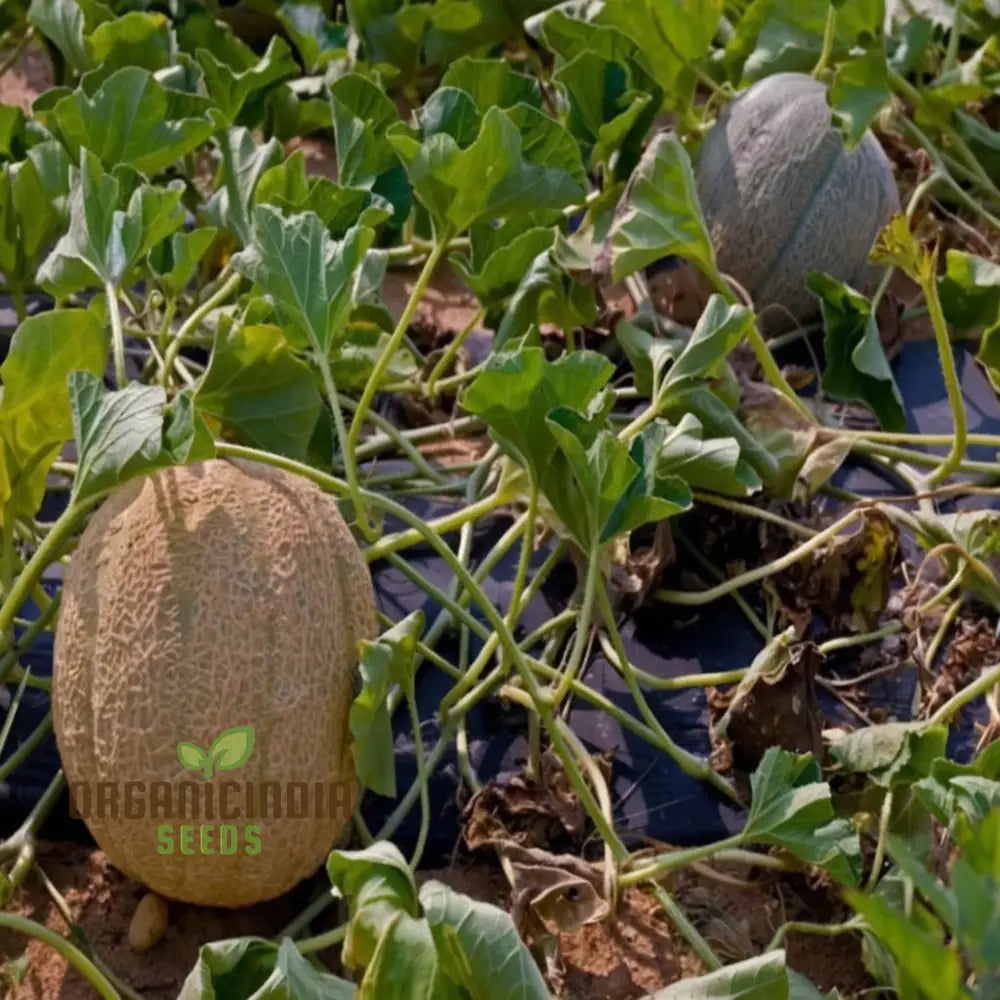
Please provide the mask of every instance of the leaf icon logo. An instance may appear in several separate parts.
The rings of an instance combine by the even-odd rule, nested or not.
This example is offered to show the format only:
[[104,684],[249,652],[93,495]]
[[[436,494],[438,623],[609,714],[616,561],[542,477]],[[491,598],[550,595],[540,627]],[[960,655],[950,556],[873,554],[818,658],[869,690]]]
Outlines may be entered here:
[[225,730],[216,737],[207,752],[194,743],[182,742],[177,745],[177,754],[180,764],[186,769],[200,772],[206,780],[210,780],[215,772],[235,770],[245,764],[251,755],[254,747],[254,726],[244,725]]

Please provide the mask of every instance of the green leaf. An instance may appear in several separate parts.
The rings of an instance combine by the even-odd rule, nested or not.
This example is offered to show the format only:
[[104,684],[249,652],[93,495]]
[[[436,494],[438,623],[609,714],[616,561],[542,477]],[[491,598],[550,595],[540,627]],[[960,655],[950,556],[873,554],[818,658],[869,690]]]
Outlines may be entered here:
[[845,140],[846,149],[851,150],[861,141],[872,122],[881,110],[891,100],[885,54],[879,47],[847,59],[838,67],[828,93],[828,99]]
[[664,398],[681,386],[700,379],[710,379],[717,376],[728,355],[745,337],[754,324],[754,316],[751,310],[740,305],[727,303],[723,297],[716,293],[711,296],[691,336],[677,356],[662,381],[660,397]]
[[[554,230],[543,227],[533,227],[515,236],[510,242],[499,246],[482,262],[475,261],[475,243],[472,256],[453,254],[450,261],[476,296],[482,306],[487,309],[495,308],[514,293],[537,256],[552,247],[554,240]],[[479,270],[472,270],[477,263]]]
[[[538,130],[524,138],[508,114],[498,108],[490,108],[485,114],[475,141],[463,148],[447,133],[439,132],[422,141],[401,124],[394,126],[388,133],[389,140],[404,163],[411,185],[441,231],[460,233],[476,222],[544,208],[553,210],[578,202],[585,195],[582,187],[563,166],[550,165],[550,157],[566,151],[551,143],[557,132],[533,119]],[[518,108],[526,115],[533,110],[522,105]],[[543,164],[532,162],[529,153]]]
[[862,861],[858,839],[849,822],[835,818],[829,786],[822,780],[820,768],[810,754],[794,754],[777,747],[770,747],[751,778],[752,802],[742,837],[745,843],[759,842],[781,846],[803,860],[821,866],[843,884],[856,885],[860,879]]
[[699,977],[685,979],[649,995],[645,1000],[790,1000],[793,995],[789,991],[789,977],[784,950],[773,950],[761,955],[725,966],[715,971]]
[[198,265],[213,243],[218,232],[217,228],[206,226],[187,232],[175,232],[169,240],[164,240],[151,250],[149,256],[150,270],[159,282],[168,296],[178,296],[183,292],[194,277]]
[[[272,942],[258,937],[242,937],[213,942],[201,946],[195,965],[183,983],[177,1000],[221,1000],[238,997],[254,1000],[278,1000],[274,993],[258,993],[273,974],[280,949]],[[291,996],[279,996],[281,1000],[292,1000]]]
[[899,968],[905,971],[907,977],[927,1000],[962,1000],[966,995],[961,987],[962,975],[961,960],[955,947],[943,944],[940,938],[923,930],[879,897],[848,890],[845,894],[846,901],[863,917],[894,958]]
[[248,445],[299,460],[304,459],[323,404],[315,378],[308,365],[293,354],[280,328],[269,325],[252,325],[217,331],[209,366],[195,393],[194,402],[198,410],[213,417]]
[[947,728],[942,725],[929,726],[925,723],[893,722],[863,728],[845,735],[830,747],[830,756],[848,773],[864,773],[879,785],[890,788],[906,786],[928,775],[935,759],[944,755],[947,738]]
[[523,335],[534,325],[553,324],[567,331],[592,323],[598,318],[599,311],[592,288],[578,282],[556,261],[556,244],[535,256],[503,313],[493,344],[494,351],[502,349],[507,343]]
[[[93,65],[85,35],[87,24],[84,5],[72,0],[32,0],[28,12],[28,21],[55,46],[73,69],[78,72],[84,72]],[[112,16],[110,9],[107,16]]]
[[292,939],[284,937],[279,947],[273,972],[258,990],[248,996],[246,1000],[355,1000],[357,994],[355,985],[341,978],[320,970],[298,951]]
[[938,288],[942,309],[949,325],[961,331],[969,331],[1000,326],[1000,265],[985,258],[955,249],[949,249],[946,254],[946,273],[938,279]]
[[192,462],[212,457],[214,450],[212,440],[202,422],[191,413],[190,407],[183,404],[175,411],[186,426],[186,435],[178,436],[172,423],[164,420],[165,391],[160,387],[134,383],[114,392],[107,392],[99,378],[86,372],[74,371],[69,375],[69,390],[78,458],[78,468],[73,490],[73,502],[83,501],[113,488],[132,478],[175,463],[179,451],[183,452],[183,462]]
[[33,517],[44,497],[48,472],[64,444],[73,434],[72,413],[66,379],[72,371],[86,371],[98,375],[106,369],[109,345],[107,335],[91,311],[81,309],[63,309],[38,314],[22,322],[11,339],[7,356],[0,369],[0,523],[9,516]]
[[96,67],[88,76],[87,85],[91,88],[96,82],[127,66],[140,67],[154,72],[170,66],[172,52],[171,23],[163,13],[133,10],[97,26],[86,38],[91,66]]
[[877,323],[869,300],[847,285],[826,274],[812,272],[807,278],[807,287],[820,301],[825,334],[824,343],[827,365],[821,381],[823,389],[837,400],[862,402],[869,406],[884,430],[899,431],[905,429],[906,419],[902,398],[881,344]]
[[549,1000],[550,994],[536,964],[508,914],[496,906],[470,899],[435,880],[430,880],[420,887],[419,899],[445,967],[454,981],[466,990],[471,1000]]
[[510,108],[521,102],[541,110],[541,94],[537,80],[531,76],[513,70],[506,59],[481,59],[465,56],[451,64],[442,76],[439,87],[455,88],[467,94],[482,115],[491,107]]
[[708,54],[722,15],[723,0],[671,0],[670,4],[654,0],[606,0],[595,19],[597,23],[617,28],[629,37],[643,54],[656,81],[667,97],[666,105],[670,108],[685,107],[694,91],[695,78],[691,68]]
[[697,417],[708,434],[718,438],[733,437],[738,441],[742,455],[766,485],[770,486],[780,476],[781,470],[775,458],[745,426],[731,407],[721,398],[718,392],[702,384],[673,393],[663,411],[663,417],[677,424],[689,411]]
[[352,281],[374,238],[371,228],[353,227],[340,242],[332,239],[319,217],[313,211],[284,216],[272,206],[260,205],[253,208],[253,243],[232,258],[233,267],[259,285],[273,300],[285,323],[294,326],[313,348],[327,353],[342,341],[352,303]]
[[220,61],[209,49],[198,49],[196,56],[203,73],[207,91],[222,117],[221,124],[228,126],[234,124],[249,97],[272,84],[296,75],[298,67],[287,44],[279,35],[272,38],[266,51],[257,63],[237,73],[227,62]]
[[84,148],[69,199],[70,229],[58,242],[38,269],[38,282],[58,298],[85,288],[105,285],[118,286],[135,263],[151,249],[183,225],[184,213],[180,200],[185,185],[179,179],[163,187],[142,184],[135,188],[123,209],[124,194],[117,176],[103,172],[99,161]]
[[71,154],[77,159],[84,148],[94,153],[106,169],[125,163],[148,176],[162,171],[202,144],[218,126],[211,119],[196,117],[173,119],[169,112],[167,93],[148,70],[130,66],[117,71],[105,80],[91,98],[81,87],[57,102],[51,113]]
[[189,770],[202,771],[209,757],[196,744],[188,742],[182,742],[177,744],[177,756],[179,761],[183,767]]
[[395,105],[378,85],[357,73],[348,73],[334,81],[329,88],[338,168],[338,180],[342,185],[367,189],[386,198],[394,208],[394,224],[400,226],[411,210],[411,193],[405,171],[387,134],[390,128],[398,124],[400,119]]
[[223,150],[223,186],[212,196],[206,207],[206,215],[210,221],[233,232],[245,248],[252,242],[250,207],[256,187],[265,171],[281,162],[281,144],[273,137],[258,147],[250,130],[241,127],[228,129],[220,140]]
[[734,438],[704,438],[704,430],[701,423],[693,413],[685,413],[677,427],[671,427],[661,420],[650,426],[657,429],[650,441],[658,474],[678,476],[692,487],[735,497],[745,497],[761,489],[762,483],[752,466],[742,458],[739,442]]
[[714,250],[707,233],[689,157],[675,134],[659,133],[649,144],[630,180],[619,203],[606,246],[610,259],[612,280],[616,282],[648,265],[671,255],[676,255],[691,261],[719,286],[723,283],[717,272]]
[[321,72],[331,61],[347,55],[348,33],[345,25],[328,21],[321,6],[308,2],[284,2],[277,13],[278,20],[288,33],[301,58],[306,72],[312,74]]
[[591,414],[587,417],[568,407],[560,407],[548,414],[546,421],[557,442],[559,450],[542,483],[543,491],[578,544],[585,552],[597,545],[603,545],[645,524],[672,516],[691,507],[692,499],[686,484],[675,476],[658,477],[655,462],[648,463],[645,436],[637,438],[630,449],[612,432],[604,427],[604,413]]
[[362,642],[360,660],[361,690],[352,703],[350,711],[350,727],[355,749],[354,756],[361,784],[378,794],[392,798],[396,796],[393,736],[387,698],[391,684],[398,684],[412,693],[414,677],[414,654],[424,626],[423,612],[416,610],[382,634],[378,640]]
[[249,725],[242,725],[227,729],[221,733],[213,740],[208,754],[216,770],[234,770],[244,765],[251,755],[254,747],[254,727]]
[[373,228],[392,216],[393,208],[386,200],[362,187],[344,187],[324,177],[308,176],[302,150],[297,150],[283,162],[270,168],[261,175],[253,193],[254,204],[272,204],[288,213],[311,211],[318,215],[334,237],[341,237],[354,225]]
[[558,446],[546,419],[549,413],[559,407],[568,407],[584,412],[614,372],[614,365],[600,354],[588,351],[569,352],[551,363],[546,360],[544,350],[538,346],[494,353],[483,369],[464,391],[461,400],[461,407],[470,414],[480,416],[489,426],[491,435],[502,451],[528,470],[536,484],[540,484]]
[[445,978],[427,921],[397,912],[391,916],[380,936],[359,988],[359,997],[363,1000],[379,1000],[383,997],[399,998],[403,1000],[426,1000],[432,998],[443,1000],[464,1000]]
[[[778,0],[753,0],[740,19],[725,49],[725,62],[730,80],[742,86],[779,72],[811,72],[822,51],[829,0],[799,0],[794,5]],[[839,61],[854,45],[882,38],[884,0],[844,0],[836,3],[837,15],[832,56]]]

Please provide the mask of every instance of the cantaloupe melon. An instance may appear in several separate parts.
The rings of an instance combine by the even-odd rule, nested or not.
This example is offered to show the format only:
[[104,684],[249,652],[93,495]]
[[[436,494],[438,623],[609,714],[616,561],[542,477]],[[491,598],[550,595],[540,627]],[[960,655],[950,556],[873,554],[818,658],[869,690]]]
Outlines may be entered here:
[[696,173],[697,189],[720,270],[736,279],[752,296],[763,332],[773,333],[809,322],[818,315],[819,305],[804,283],[810,270],[823,271],[861,290],[877,281],[879,271],[869,263],[869,253],[879,233],[901,205],[890,162],[873,133],[869,131],[850,152],[832,120],[824,84],[803,73],[779,73],[760,80],[738,94],[723,110],[697,153]]
[[52,702],[55,736],[74,806],[113,865],[163,897],[204,905],[239,907],[278,896],[320,867],[342,831],[358,797],[349,724],[360,640],[376,636],[375,595],[366,563],[335,503],[311,481],[262,464],[218,459],[169,469],[125,483],[102,504],[84,531],[66,574],[55,642]]

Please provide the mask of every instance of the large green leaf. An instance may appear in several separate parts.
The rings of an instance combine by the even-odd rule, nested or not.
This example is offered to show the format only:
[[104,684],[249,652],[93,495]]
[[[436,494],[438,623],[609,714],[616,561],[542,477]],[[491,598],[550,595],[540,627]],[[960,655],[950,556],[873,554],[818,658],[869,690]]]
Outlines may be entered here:
[[863,773],[875,782],[888,788],[904,787],[928,775],[934,761],[944,755],[948,732],[943,725],[930,726],[919,723],[894,722],[865,727],[848,734],[831,745],[830,754],[843,770],[849,773]]
[[106,79],[92,96],[81,87],[57,102],[50,113],[72,156],[79,158],[82,149],[88,149],[108,170],[120,164],[126,164],[147,175],[162,171],[201,145],[215,130],[218,123],[207,117],[172,118],[169,109],[168,94],[149,71],[129,65],[117,71]]
[[545,421],[559,445],[552,464],[546,471],[541,486],[560,518],[582,550],[587,552],[639,527],[677,514],[691,507],[692,498],[686,483],[676,476],[659,474],[655,462],[646,464],[647,449],[643,437],[636,438],[630,449],[605,426],[604,413],[583,414],[567,407],[560,407],[549,413]]
[[800,858],[823,868],[844,884],[856,885],[860,877],[862,860],[858,838],[850,823],[836,818],[832,807],[830,787],[822,780],[820,768],[811,755],[792,753],[777,747],[770,747],[751,778],[752,802],[742,837],[746,843],[766,843],[783,847]]
[[676,255],[692,261],[707,275],[721,285],[716,266],[714,250],[707,233],[689,156],[675,134],[659,133],[650,143],[624,192],[611,227],[606,249],[610,257],[611,276],[615,282],[667,256]]
[[509,915],[503,910],[491,904],[473,900],[436,880],[431,880],[420,886],[419,899],[443,962],[451,978],[464,989],[472,1000],[549,1000],[550,994],[537,965],[521,938]]
[[300,340],[327,354],[342,341],[351,307],[353,280],[374,237],[373,229],[353,227],[340,242],[332,239],[319,217],[311,211],[285,216],[271,205],[258,205],[253,210],[253,242],[232,258],[232,266],[259,285],[273,300],[284,321],[298,331]]
[[200,417],[195,413],[187,395],[178,396],[171,412],[165,410],[166,397],[163,388],[133,383],[115,392],[106,391],[101,380],[89,373],[74,370],[68,380],[78,461],[78,470],[73,489],[73,500],[80,501],[90,499],[133,478],[172,464],[184,464],[209,458],[215,454],[214,442]]
[[480,416],[489,426],[491,435],[503,451],[528,471],[539,485],[558,445],[546,420],[549,413],[559,407],[569,407],[585,413],[594,398],[611,377],[614,367],[607,359],[594,352],[571,352],[552,362],[546,360],[544,350],[538,346],[495,353],[461,397],[461,407],[471,414]]
[[342,238],[353,225],[374,227],[391,217],[394,208],[383,198],[362,187],[347,187],[321,176],[311,176],[307,173],[303,151],[297,150],[283,162],[266,170],[260,177],[254,189],[252,201],[256,204],[273,204],[286,213],[311,211],[320,217],[333,236]]
[[396,793],[393,735],[387,695],[394,684],[412,689],[414,677],[414,654],[424,626],[423,613],[419,610],[412,613],[385,632],[376,640],[362,642],[359,670],[361,675],[362,688],[352,703],[350,713],[350,728],[354,743],[354,755],[360,783],[378,794],[394,798]]
[[14,333],[6,359],[0,369],[0,450],[0,523],[8,516],[34,516],[44,496],[47,473],[64,443],[73,435],[73,425],[67,382],[70,372],[81,371],[97,375],[105,371],[109,346],[107,334],[91,311],[80,309],[61,309],[27,318]]
[[838,67],[829,90],[829,101],[834,110],[836,119],[844,136],[846,147],[851,150],[860,142],[874,119],[891,98],[885,54],[881,48],[875,48],[849,58]]
[[693,413],[685,413],[677,427],[671,427],[663,421],[653,422],[648,442],[658,474],[678,476],[692,487],[735,497],[744,497],[761,489],[761,480],[748,462],[742,458],[740,444],[735,438],[705,438],[702,424]]
[[786,965],[786,956],[784,950],[774,950],[724,967],[702,976],[683,980],[649,995],[643,1000],[791,1000],[793,995],[789,991],[789,971]]
[[223,154],[222,185],[206,205],[206,215],[213,224],[229,229],[245,248],[252,240],[251,204],[257,185],[267,170],[281,163],[281,146],[277,139],[273,138],[258,146],[248,128],[239,127],[226,130],[220,138]]
[[708,54],[723,11],[722,0],[606,0],[595,19],[597,23],[616,27],[630,38],[642,53],[656,81],[666,95],[668,107],[684,108],[693,94],[695,78],[692,68]]
[[[448,132],[437,132],[425,140],[401,124],[393,127],[387,135],[404,163],[415,193],[427,209],[440,231],[462,232],[475,222],[546,208],[557,209],[583,199],[582,185],[562,166],[551,165],[552,154],[561,155],[560,147],[551,145],[559,127],[554,122],[544,127],[536,117],[531,123],[537,130],[528,132],[526,139],[507,113],[495,107],[485,112],[476,139],[463,148]],[[540,115],[525,105],[519,105],[518,113]],[[529,160],[529,152],[539,161]]]
[[227,333],[218,330],[209,366],[193,397],[196,408],[220,421],[224,427],[235,432],[243,443],[295,459],[304,459],[321,409],[321,399],[314,376],[307,364],[292,353],[280,328],[266,325],[238,326]]
[[227,63],[219,59],[208,49],[198,49],[197,58],[204,75],[207,91],[226,125],[234,124],[247,99],[256,92],[274,83],[298,74],[298,67],[286,42],[281,37],[273,37],[257,64],[237,72]]
[[405,171],[387,134],[400,120],[397,110],[388,96],[376,83],[357,73],[348,73],[334,81],[329,88],[338,167],[338,181],[345,186],[365,188],[383,196],[394,206],[394,224],[401,225],[410,212],[412,197]]
[[117,176],[104,172],[98,160],[87,150],[83,148],[69,199],[70,224],[68,232],[61,238],[39,268],[38,282],[58,297],[86,288],[109,284],[117,288],[133,265],[150,250],[184,224],[184,211],[180,201],[185,185],[179,180],[158,186],[143,183],[137,186],[126,200]]
[[824,342],[827,366],[822,378],[822,388],[837,400],[862,402],[869,406],[883,429],[891,431],[905,430],[906,419],[902,398],[880,340],[878,326],[869,301],[863,295],[829,275],[813,272],[807,278],[807,287],[820,301],[825,333]]

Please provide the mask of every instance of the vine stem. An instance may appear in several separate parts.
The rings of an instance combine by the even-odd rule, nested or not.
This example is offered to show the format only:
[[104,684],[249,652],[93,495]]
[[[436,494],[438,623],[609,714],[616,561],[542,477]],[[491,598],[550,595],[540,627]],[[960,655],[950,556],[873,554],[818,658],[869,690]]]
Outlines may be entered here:
[[935,711],[928,721],[928,725],[939,725],[948,722],[957,712],[980,696],[985,694],[1000,682],[1000,663],[983,671],[980,677],[957,693]]
[[483,318],[485,310],[480,308],[469,320],[448,346],[431,371],[426,380],[426,393],[429,398],[435,398],[439,380],[457,356],[463,344]]
[[812,73],[813,78],[819,79],[826,70],[832,57],[836,36],[836,27],[837,9],[833,2],[828,5],[823,37],[821,53]]
[[[418,306],[441,259],[447,248],[451,234],[445,231],[438,237],[417,279],[409,299],[389,340],[368,378],[362,393],[348,432],[345,454],[352,453],[357,448],[367,412],[382,380],[409,327]],[[367,540],[372,541],[375,536],[374,528],[368,521],[366,512],[359,504],[356,513],[360,529]],[[361,492],[359,488],[354,498],[356,502]]]
[[853,510],[785,555],[767,564],[734,577],[715,587],[693,592],[668,590],[656,590],[656,598],[670,603],[689,606],[697,606],[710,603],[736,590],[788,568],[832,539],[842,530],[860,517],[862,509]]
[[116,290],[112,282],[106,282],[104,287],[112,333],[112,347],[117,385],[120,389],[125,387],[128,381],[125,362],[124,343],[124,337]]
[[0,912],[0,928],[4,928],[26,936],[33,937],[48,945],[69,963],[94,989],[102,1000],[121,1000],[121,996],[96,965],[74,945],[62,936],[39,923],[30,919],[10,913]]
[[930,487],[936,486],[959,468],[965,452],[967,433],[967,417],[951,343],[938,292],[935,267],[937,252],[935,247],[931,265],[925,269],[922,283],[931,321],[935,334],[943,373],[954,422],[954,437],[949,455],[943,464],[928,477]]
[[[506,504],[508,500],[504,494],[494,494],[449,515],[427,522],[427,526],[437,534],[444,535],[461,528],[464,524],[474,521]],[[425,537],[422,532],[414,528],[386,536],[368,546],[364,552],[364,557],[370,564],[390,554],[418,543]]]
[[564,674],[551,697],[556,710],[568,693],[580,669],[588,642],[595,601],[599,590],[601,562],[604,551],[602,546],[594,545],[588,559],[583,598],[572,649]]
[[645,881],[657,879],[670,872],[696,862],[708,859],[720,851],[738,848],[743,845],[743,834],[741,833],[712,843],[671,852],[658,856],[656,860],[642,867],[624,872],[618,879],[622,887],[637,885]]
[[75,501],[68,506],[54,523],[49,531],[11,587],[0,608],[0,649],[5,649],[7,644],[5,637],[14,622],[17,612],[29,597],[48,565],[56,559],[63,546],[68,540],[86,511],[102,499],[109,491],[105,490],[80,501]]
[[599,587],[599,597],[601,609],[619,664],[619,670],[648,727],[657,735],[667,753],[682,771],[691,777],[704,781],[731,800],[738,802],[740,797],[731,786],[705,762],[683,749],[672,740],[649,706],[640,688],[634,671],[628,658],[620,632],[614,620],[611,604],[602,581]]
[[194,332],[205,317],[233,294],[238,288],[243,279],[242,274],[234,273],[208,298],[191,312],[167,346],[164,357],[164,365],[162,375],[164,382],[173,368],[182,347],[190,334]]

